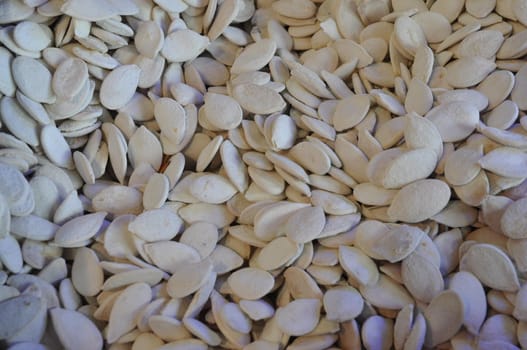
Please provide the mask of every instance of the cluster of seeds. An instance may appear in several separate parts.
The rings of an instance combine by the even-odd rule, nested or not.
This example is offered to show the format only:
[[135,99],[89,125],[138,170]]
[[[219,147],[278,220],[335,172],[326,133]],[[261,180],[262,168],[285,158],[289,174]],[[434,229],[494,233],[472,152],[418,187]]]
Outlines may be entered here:
[[210,349],[275,350],[316,350],[511,349],[527,348],[527,63],[527,0],[4,0],[0,2],[0,347],[15,350],[75,349],[80,350],[195,350]]

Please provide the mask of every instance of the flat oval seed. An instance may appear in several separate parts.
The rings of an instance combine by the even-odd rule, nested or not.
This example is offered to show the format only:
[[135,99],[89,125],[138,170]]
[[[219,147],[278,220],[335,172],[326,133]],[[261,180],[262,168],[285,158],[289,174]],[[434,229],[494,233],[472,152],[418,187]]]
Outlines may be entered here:
[[527,198],[521,198],[508,206],[503,213],[500,220],[500,226],[503,234],[513,239],[518,239],[527,238]]
[[174,212],[167,209],[153,209],[145,211],[130,222],[128,226],[128,230],[136,235],[146,242],[153,242],[172,239],[179,234],[183,227],[183,220]]
[[370,100],[369,95],[354,95],[339,101],[336,107],[333,117],[333,125],[336,131],[342,131],[353,127],[360,123],[364,119],[370,108]]
[[145,283],[137,283],[127,287],[115,300],[115,302],[110,314],[107,332],[107,341],[112,343],[118,340],[121,336],[134,329],[136,325],[136,318],[140,311],[151,301],[152,293],[150,286]]
[[18,88],[27,96],[37,102],[46,103],[51,103],[55,102],[56,98],[52,90],[51,85],[52,76],[48,69],[40,62],[38,60],[23,56],[17,56],[12,63],[12,70],[13,78]]
[[372,259],[370,258],[359,249],[353,247],[339,246],[339,262],[341,266],[352,279],[365,286],[372,286],[377,284],[379,279],[379,273],[377,267]]
[[[93,322],[86,316],[81,313],[76,311],[58,308],[54,308],[50,310],[50,315],[53,327],[62,345],[66,348],[71,348],[87,350],[92,349],[100,349],[103,345],[103,339],[101,333]],[[83,330],[82,332],[78,332],[79,328]]]
[[210,173],[206,173],[193,180],[189,189],[190,193],[197,199],[203,202],[213,204],[218,204],[223,203],[230,199],[238,190],[226,179],[222,176]]
[[276,269],[284,265],[296,256],[299,248],[299,244],[294,242],[289,239],[285,237],[278,237],[265,246],[260,252],[257,257],[256,262],[258,266],[263,269],[268,271]]
[[122,65],[111,72],[106,76],[102,83],[99,96],[100,96],[101,104],[105,107],[111,110],[115,110],[125,106],[132,98],[137,88],[141,71],[139,67],[135,65]]
[[58,97],[63,99],[72,98],[80,93],[82,89],[85,85],[89,77],[88,71],[88,67],[84,61],[78,58],[68,58],[60,63],[53,74],[52,85],[53,90]]
[[246,47],[235,60],[231,68],[231,74],[239,74],[252,71],[257,71],[267,65],[273,56],[276,50],[276,43],[270,39],[262,39]]
[[314,143],[306,141],[298,143],[291,149],[289,154],[295,161],[306,169],[316,174],[320,175],[324,175],[330,170],[331,166],[331,160],[327,154],[323,149],[319,147]]
[[168,34],[165,39],[161,54],[170,62],[183,62],[191,60],[195,58],[203,52],[210,42],[206,36],[199,35],[198,33],[189,29],[181,29]]
[[379,279],[377,284],[371,286],[361,285],[359,290],[364,299],[374,306],[392,310],[399,310],[409,304],[413,303],[413,299],[404,287],[385,275],[380,274]]
[[53,125],[49,124],[44,127],[41,132],[41,144],[44,151],[46,155],[52,162],[61,167],[70,169],[74,167],[73,160],[71,150],[65,139],[57,128]]
[[311,1],[307,0],[280,0],[272,5],[273,10],[282,15],[288,17],[299,19],[306,19],[311,17],[315,15],[316,10],[316,6]]
[[465,305],[464,325],[470,333],[475,335],[479,334],[481,325],[482,325],[485,319],[487,311],[487,303],[485,291],[477,278],[469,272],[461,271],[454,274],[449,281],[449,289],[455,291],[462,299]]
[[51,44],[53,35],[51,31],[47,26],[36,23],[29,21],[23,21],[16,25],[13,31],[13,38],[17,45],[21,47],[22,49],[30,51],[40,51],[47,47]]
[[72,281],[76,291],[82,295],[87,297],[96,295],[102,289],[104,278],[104,273],[99,263],[99,259],[93,250],[85,247],[78,249],[73,262],[71,274]]
[[479,165],[484,169],[501,176],[520,178],[524,177],[527,170],[527,155],[518,149],[510,147],[499,147],[489,152],[478,161]]
[[418,300],[425,302],[429,302],[444,289],[444,281],[438,266],[436,266],[426,258],[421,256],[418,254],[412,254],[403,260],[401,267],[401,274],[404,284],[411,294]]
[[445,291],[434,298],[424,311],[424,316],[427,322],[427,329],[425,341],[426,346],[433,347],[448,340],[458,332],[462,325],[464,317],[464,305],[462,299],[453,291]]
[[438,213],[447,205],[451,194],[450,189],[447,184],[442,181],[433,179],[427,179],[414,182],[402,188],[394,198],[388,210],[388,214],[392,219],[408,222],[419,222],[425,220]]
[[241,158],[240,154],[236,148],[230,140],[225,140],[220,147],[220,154],[224,169],[229,179],[239,192],[244,192],[248,187],[248,177],[247,168]]
[[309,207],[300,209],[293,213],[287,220],[284,230],[288,238],[293,241],[299,243],[306,243],[317,238],[323,230],[326,223],[326,220],[323,208],[315,206],[316,207]]
[[470,57],[474,56],[483,57],[487,59],[492,60],[501,46],[504,40],[502,32],[491,30],[481,30],[471,34],[464,38],[457,48],[456,53],[457,57]]
[[13,58],[13,56],[10,51],[3,47],[0,50],[0,92],[7,96],[12,97],[14,96],[16,89],[15,83],[14,83],[11,69],[11,65]]
[[412,57],[416,55],[416,50],[420,47],[426,44],[426,38],[424,33],[418,23],[411,18],[406,16],[401,16],[396,19],[394,26],[394,38],[400,46],[404,53],[408,54]]
[[[151,165],[153,169],[158,170],[162,164],[163,152],[161,143],[156,135],[144,126],[140,126],[134,133],[130,139],[128,145],[128,156],[132,166],[136,166],[142,163],[147,163]],[[122,136],[120,135],[116,135],[113,137]],[[123,157],[120,154],[118,158]],[[112,154],[110,151],[110,159]],[[126,162],[126,157],[123,161]]]
[[446,91],[437,96],[437,101],[441,104],[445,104],[451,102],[463,102],[467,101],[474,105],[480,112],[488,108],[488,98],[483,94],[477,90],[471,89],[455,89],[453,90]]
[[44,300],[36,297],[36,296],[26,294],[7,299],[0,302],[0,311],[3,316],[2,321],[2,332],[0,336],[3,339],[8,339],[17,335],[17,333],[22,332],[27,325],[38,316],[43,306],[44,310],[44,314],[46,308]]
[[210,260],[206,259],[197,263],[189,264],[176,270],[167,282],[167,293],[173,298],[183,298],[197,291],[203,285],[213,272],[213,266]]
[[235,86],[232,92],[232,95],[244,109],[252,113],[259,114],[271,114],[277,112],[279,112],[285,108],[286,104],[281,95],[277,92],[267,87],[254,84],[240,84]]
[[461,186],[466,184],[473,180],[477,176],[481,169],[481,168],[478,162],[483,156],[483,146],[477,147],[472,147],[466,146],[458,149],[446,157],[445,167],[444,171],[446,180],[452,185],[457,186]]
[[496,68],[496,64],[494,62],[482,57],[474,56],[464,57],[454,61],[446,66],[446,77],[449,84],[456,88],[463,88],[473,86],[479,83]]
[[200,261],[200,255],[195,249],[182,243],[173,241],[155,241],[157,242],[145,244],[144,249],[154,264],[161,269],[170,273],[174,273],[178,269],[186,264]]
[[82,243],[91,238],[98,232],[102,225],[107,212],[98,212],[97,213],[89,214],[77,217],[70,220],[58,229],[53,240],[57,245],[67,247],[74,247],[78,244]]
[[134,188],[125,186],[115,185],[104,189],[95,196],[92,200],[93,208],[97,211],[104,211],[114,215],[129,214],[140,214],[142,211],[142,193],[138,190]]
[[460,264],[460,270],[465,270],[473,273],[481,283],[494,289],[510,292],[516,292],[520,287],[517,275],[513,264],[507,255],[493,245],[487,244],[475,244],[467,250],[461,259]]
[[443,153],[443,142],[439,131],[435,124],[426,118],[424,118],[414,113],[409,113],[406,117],[406,123],[404,131],[404,137],[407,145],[411,148],[417,149],[420,148],[429,148],[434,150],[439,158]]
[[185,244],[197,250],[201,258],[206,258],[213,252],[218,240],[218,228],[214,225],[210,223],[204,222],[197,222],[189,225],[181,235],[180,242]]
[[162,48],[164,41],[164,35],[162,30],[158,23],[151,21],[142,21],[137,28],[134,39],[135,46],[138,52],[144,56],[151,58],[155,58]]
[[362,311],[364,306],[364,302],[359,292],[354,288],[350,286],[341,286],[333,288],[327,290],[323,298],[323,304],[327,319],[332,321],[343,322],[351,320],[358,316]]
[[154,173],[150,178],[144,190],[143,199],[143,206],[146,210],[151,209],[159,208],[165,203],[168,197],[169,191],[169,179],[164,174]]
[[[370,249],[377,258],[377,256],[392,263],[400,261],[404,259],[412,253],[421,243],[425,233],[420,229],[416,227],[407,225],[400,225],[381,234],[374,235],[376,236],[372,238],[372,243]],[[365,243],[362,239],[360,244],[356,244],[360,247],[364,247]]]
[[17,137],[18,140],[26,143],[32,146],[38,146],[40,142],[38,132],[38,123],[24,111],[15,98],[6,96],[0,100],[0,116],[3,123],[10,133]]
[[261,298],[271,291],[274,284],[274,277],[269,273],[261,269],[248,267],[240,269],[234,272],[228,277],[227,281],[232,291],[241,298],[249,300],[256,300]]
[[162,97],[155,101],[154,108],[154,116],[161,129],[161,132],[167,136],[170,140],[176,144],[178,144],[182,141],[185,134],[186,126],[186,113],[183,107],[176,101],[170,98]]
[[[384,171],[384,175],[381,181],[380,185],[387,189],[393,189],[402,187],[414,181],[426,178],[433,172],[436,167],[437,159],[437,155],[433,149],[425,148],[416,149],[408,151],[401,154],[391,161]],[[412,173],[407,171],[412,167]]]
[[419,24],[424,33],[428,43],[440,43],[444,40],[451,34],[452,28],[447,18],[446,18],[441,14],[436,12],[428,11],[424,11],[418,13],[411,18]]
[[250,332],[252,327],[252,322],[250,318],[244,314],[240,307],[235,303],[226,303],[221,310],[221,316],[230,327],[236,331],[241,333],[246,334]]
[[434,123],[438,130],[444,142],[457,142],[469,136],[474,130],[478,124],[479,120],[479,112],[475,106],[467,102],[449,102],[451,103],[442,104],[434,108],[427,113],[426,118]]
[[242,120],[243,114],[241,107],[236,100],[229,96],[213,93],[206,93],[204,96],[204,106],[207,122],[211,123],[216,128],[223,130],[230,130],[239,126]]
[[375,315],[370,317],[362,324],[361,334],[365,348],[368,349],[374,349],[387,350],[391,349],[392,345],[393,333],[393,321],[390,319],[381,316]]
[[424,115],[432,108],[433,102],[433,95],[431,90],[421,79],[413,78],[409,85],[405,100],[405,108],[407,112],[414,112],[420,115]]
[[275,316],[277,324],[280,330],[286,334],[294,336],[299,336],[304,335],[312,331],[319,322],[321,303],[319,299],[296,299],[285,306],[277,309]]

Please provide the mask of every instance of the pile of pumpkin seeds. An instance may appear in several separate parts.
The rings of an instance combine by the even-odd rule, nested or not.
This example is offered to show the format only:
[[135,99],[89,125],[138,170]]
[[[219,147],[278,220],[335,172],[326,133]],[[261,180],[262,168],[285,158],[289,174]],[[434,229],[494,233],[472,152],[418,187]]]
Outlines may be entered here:
[[527,0],[0,0],[0,347],[12,350],[78,349],[85,350],[181,350],[226,349],[262,350],[527,349],[527,60]]

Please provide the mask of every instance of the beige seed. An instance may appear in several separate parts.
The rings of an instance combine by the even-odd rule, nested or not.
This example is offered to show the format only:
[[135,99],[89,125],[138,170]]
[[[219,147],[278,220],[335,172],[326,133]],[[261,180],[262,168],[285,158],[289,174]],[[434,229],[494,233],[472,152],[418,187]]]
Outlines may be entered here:
[[204,104],[206,119],[211,125],[221,130],[228,130],[236,128],[241,123],[242,117],[242,110],[239,104],[232,97],[213,93],[208,93],[204,95],[205,106]]
[[402,261],[401,274],[405,286],[416,299],[425,302],[429,302],[444,289],[444,282],[439,268],[425,258],[417,254],[411,254]]
[[160,127],[163,134],[167,136],[173,142],[177,144],[183,141],[186,128],[186,113],[182,106],[172,99],[166,98],[163,97],[157,100],[154,105],[154,116]]
[[158,24],[153,21],[142,21],[139,25],[136,31],[134,39],[135,47],[139,53],[145,56],[153,59],[159,53],[163,46],[164,40],[164,35],[162,30]]
[[171,241],[157,241],[157,242],[145,244],[144,249],[154,264],[158,267],[168,272],[173,273],[179,268],[180,268],[185,264],[197,262],[201,259],[197,251],[193,248],[182,243]]
[[412,18],[421,28],[429,44],[430,43],[440,43],[448,37],[451,33],[452,29],[450,24],[447,18],[440,13],[437,12],[427,11],[416,13]]
[[133,219],[128,226],[128,230],[147,242],[152,242],[164,240],[169,240],[175,237],[179,233],[183,226],[183,222],[177,214],[167,209],[153,209],[151,210],[147,210]]
[[[371,246],[368,250],[373,252],[374,256],[378,256],[392,263],[400,261],[404,259],[414,251],[422,241],[425,233],[419,228],[407,225],[401,225],[392,228],[388,231],[373,238]],[[366,244],[361,235],[361,242],[359,246],[365,246]]]
[[464,324],[468,331],[473,334],[479,334],[480,328],[484,321],[487,309],[485,292],[482,285],[474,275],[469,272],[461,271],[453,275],[449,282],[449,289],[458,293],[465,305],[465,309]]
[[424,316],[427,322],[427,331],[424,345],[433,347],[449,339],[457,333],[462,324],[464,317],[464,305],[462,299],[453,291],[445,291],[434,298],[425,310],[424,312]]
[[443,153],[443,143],[441,139],[441,135],[438,129],[433,122],[414,113],[409,113],[406,117],[406,125],[404,131],[405,140],[408,146],[415,149],[424,148],[429,148],[434,150],[439,158]]
[[402,349],[405,343],[411,332],[413,324],[414,318],[414,305],[410,304],[402,308],[398,313],[394,323],[394,344],[395,349]]
[[363,340],[364,346],[368,349],[381,349],[386,350],[392,348],[393,330],[393,321],[387,318],[381,316],[375,315],[371,316],[365,321],[361,330],[361,335]]
[[88,68],[86,64],[83,60],[76,58],[68,58],[60,63],[53,74],[52,85],[53,90],[58,98],[72,98],[81,92],[88,79]]
[[[331,160],[324,150],[319,147],[312,142],[300,142],[295,145],[290,151],[289,155],[297,162],[305,168],[315,174],[322,175],[326,174],[329,170],[331,166]],[[306,157],[307,154],[310,157]]]
[[179,268],[173,273],[167,283],[167,293],[174,298],[183,298],[195,292],[204,285],[205,281],[209,278],[213,271],[213,266],[210,260],[207,259],[200,262],[189,264],[187,266]]
[[370,107],[370,98],[366,95],[355,95],[339,101],[335,110],[335,113],[333,117],[333,125],[336,131],[342,131],[353,127],[360,123],[366,115]]
[[[436,166],[437,156],[433,149],[426,148],[421,148],[402,153],[398,155],[388,164],[381,168],[383,170],[382,174],[374,175],[372,179],[375,182],[377,176],[382,176],[380,183],[375,183],[387,189],[399,188],[417,180],[426,178],[432,173]],[[413,167],[413,170],[411,174],[406,170]],[[373,164],[375,157],[371,161]]]
[[210,42],[208,38],[197,33],[189,29],[181,29],[168,34],[165,39],[161,53],[169,62],[185,62],[193,59],[203,52]]
[[394,37],[397,42],[404,51],[404,54],[408,54],[413,57],[420,46],[426,45],[426,38],[424,33],[421,28],[411,17],[401,16],[396,19],[394,26]]
[[231,72],[234,74],[240,74],[246,72],[257,71],[269,63],[276,50],[276,44],[273,40],[267,39],[262,39],[246,47],[235,60],[231,68]]
[[118,340],[121,336],[130,331],[135,327],[135,322],[138,312],[151,301],[152,296],[150,286],[144,283],[137,283],[126,288],[116,299],[110,314],[107,337],[108,342],[112,343]]
[[241,84],[234,87],[232,94],[233,96],[244,109],[252,113],[259,114],[269,114],[279,112],[285,108],[285,103],[282,97],[275,91],[266,87],[253,84]]
[[139,67],[135,65],[124,65],[115,69],[109,74],[106,77],[101,85],[100,94],[101,103],[108,109],[118,109],[126,105],[132,98],[139,82],[139,76],[141,71]]
[[281,0],[272,6],[274,11],[281,15],[288,17],[300,19],[304,19],[309,18],[315,15],[316,10],[316,6],[310,1],[306,0]]
[[439,180],[431,179],[427,179],[414,182],[402,188],[394,198],[388,210],[388,215],[392,218],[407,222],[419,222],[428,218],[440,212],[447,204],[450,197],[450,189],[445,183]]
[[392,310],[399,310],[408,304],[412,303],[413,299],[404,287],[385,275],[380,274],[377,284],[371,286],[363,285],[360,286],[359,290],[365,300],[375,306]]
[[292,258],[296,256],[301,246],[295,242],[286,237],[278,237],[267,244],[259,253],[256,260],[257,266],[268,271],[276,269],[288,263]]
[[497,67],[493,62],[481,57],[475,56],[470,56],[468,57],[461,58],[447,65],[446,78],[451,85],[457,88],[461,88],[473,86],[479,83]]
[[325,215],[323,209],[320,207],[306,207],[296,211],[288,218],[284,229],[288,238],[297,243],[306,243],[318,237],[324,228],[326,221]]
[[513,239],[518,239],[527,238],[525,235],[525,208],[526,200],[522,198],[509,205],[504,211],[500,221],[501,232],[505,235]]
[[[218,38],[226,29],[233,21],[235,21],[237,16],[244,12],[243,10],[250,6],[243,6],[244,2],[240,1],[232,1],[228,0],[230,1],[225,1],[220,4],[219,8],[216,12],[215,20],[212,23],[209,29],[208,34],[209,39],[212,41]],[[210,2],[208,6],[211,6]]]
[[296,299],[285,306],[277,309],[275,317],[279,328],[285,333],[290,335],[297,336],[307,334],[315,328],[319,320],[319,314],[321,306],[320,300],[316,299]]
[[447,156],[445,164],[445,178],[451,185],[458,186],[464,185],[472,181],[477,176],[481,169],[478,162],[483,156],[483,147],[468,147],[462,147]]
[[358,248],[341,246],[339,249],[339,262],[342,267],[351,278],[362,285],[371,286],[378,284],[379,274],[378,269],[373,261]]
[[426,118],[433,122],[437,128],[444,142],[452,142],[459,141],[469,136],[474,130],[478,124],[479,120],[479,113],[476,107],[469,103],[465,102],[450,102],[435,107],[427,113]]
[[251,300],[256,300],[266,295],[272,288],[274,284],[274,279],[271,274],[263,270],[256,268],[244,268],[236,271],[228,277],[228,282],[230,287],[235,294],[244,299]]
[[330,289],[324,294],[323,303],[324,309],[326,313],[326,317],[330,320],[341,322],[343,322],[354,319],[355,317],[359,315],[363,308],[363,300],[358,291],[354,288],[350,286],[344,287],[337,287]]
[[77,251],[72,267],[72,273],[71,271],[73,285],[74,285],[77,292],[84,296],[95,296],[102,288],[104,277],[102,269],[99,265],[99,260],[95,253],[90,248],[82,248]]
[[479,279],[481,283],[495,289],[506,291],[514,292],[519,289],[519,282],[512,263],[508,257],[500,250],[494,246],[489,244],[475,244],[467,250],[461,259],[460,264],[460,269],[470,271]]

